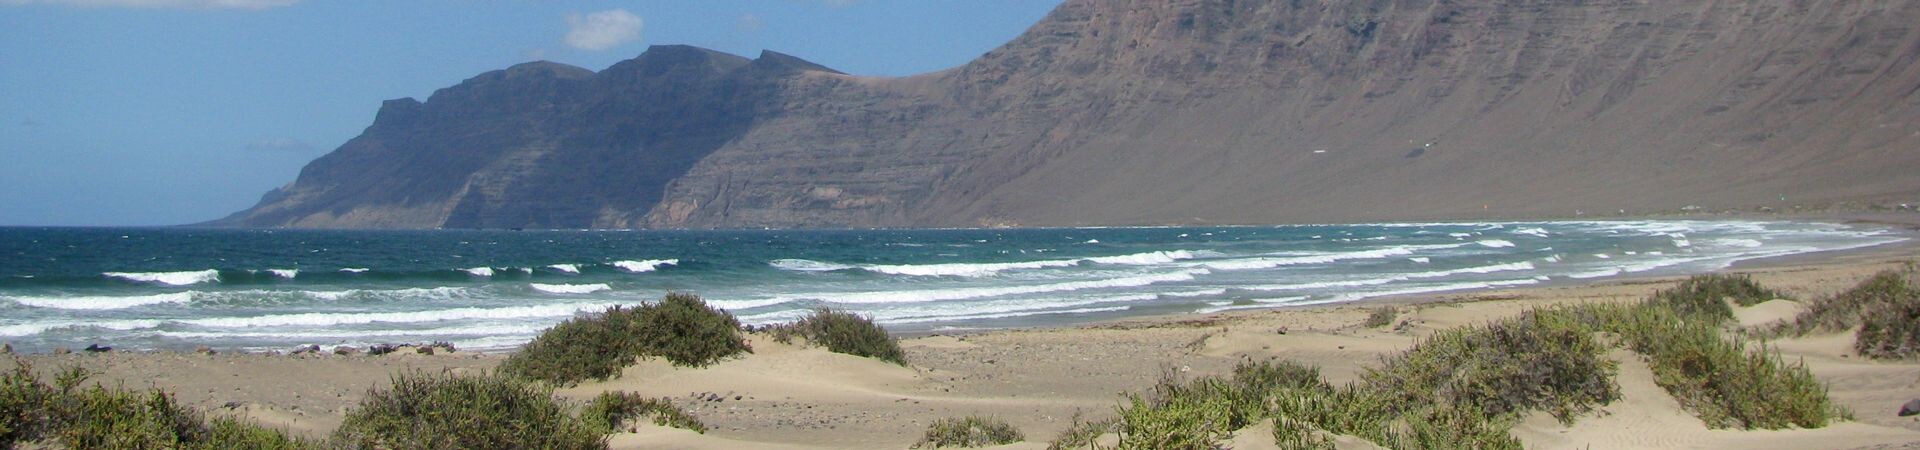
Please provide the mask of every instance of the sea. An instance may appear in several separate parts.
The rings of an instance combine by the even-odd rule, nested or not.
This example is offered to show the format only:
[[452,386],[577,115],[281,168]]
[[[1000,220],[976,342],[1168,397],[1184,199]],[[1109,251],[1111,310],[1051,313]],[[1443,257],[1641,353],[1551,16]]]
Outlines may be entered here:
[[1142,315],[1186,314],[1350,302],[1386,296],[1469,291],[1647,275],[1678,275],[1722,270],[1735,262],[1886,244],[1907,239],[1904,233],[1874,226],[1792,221],[1625,220],[1482,223],[1417,223],[1221,227],[674,231],[355,231],[144,228],[0,228],[0,340],[28,352],[98,344],[125,350],[186,350],[200,345],[243,351],[283,350],[313,343],[324,346],[447,341],[463,349],[509,351],[566,318],[615,306],[645,304],[673,291],[697,294],[747,324],[787,323],[821,306],[867,314],[894,332],[913,333],[1076,324]]

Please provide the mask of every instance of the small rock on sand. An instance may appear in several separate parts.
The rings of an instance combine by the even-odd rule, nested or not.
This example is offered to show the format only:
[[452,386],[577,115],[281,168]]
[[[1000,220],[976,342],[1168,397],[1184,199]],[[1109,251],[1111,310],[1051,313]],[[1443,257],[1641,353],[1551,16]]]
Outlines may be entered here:
[[216,353],[210,346],[204,345],[200,345],[195,348],[194,352],[198,354],[207,355],[212,355]]
[[97,353],[108,352],[112,351],[112,347],[108,346],[102,346],[98,344],[91,344],[82,350],[92,353]]
[[334,354],[343,356],[356,354],[360,351],[356,348],[351,346],[346,346],[338,346],[333,349]]
[[1920,415],[1920,399],[1914,399],[1905,403],[1898,412],[1899,417],[1905,417],[1909,416]]
[[65,346],[57,346],[53,349],[53,353],[59,355],[70,354],[71,350]]
[[0,354],[12,354],[13,350],[10,343],[0,343]]

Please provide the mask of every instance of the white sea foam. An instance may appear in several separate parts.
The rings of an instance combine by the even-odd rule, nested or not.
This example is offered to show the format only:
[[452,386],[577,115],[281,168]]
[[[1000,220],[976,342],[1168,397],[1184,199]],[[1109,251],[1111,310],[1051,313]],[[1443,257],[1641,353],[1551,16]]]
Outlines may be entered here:
[[1431,259],[1428,257],[1411,257],[1407,259],[1412,262],[1423,264],[1427,264],[1431,262]]
[[1454,291],[1537,284],[1540,280],[1530,279],[1501,280],[1478,282],[1468,282],[1412,287],[1400,289],[1380,291],[1348,293],[1336,296],[1329,302],[1345,302],[1369,298]]
[[1763,246],[1764,244],[1758,240],[1738,238],[1723,238],[1710,241],[1712,245],[1727,247],[1754,248]]
[[1689,240],[1683,237],[1673,238],[1672,243],[1675,247],[1685,248],[1692,246]]
[[607,291],[612,289],[609,285],[604,283],[588,284],[553,284],[531,283],[528,286],[538,291],[556,294],[585,294],[603,291]]
[[1458,238],[1466,238],[1474,235],[1470,233],[1465,233],[1456,232],[1452,233],[1448,233],[1448,236]]
[[355,274],[368,272],[371,269],[363,268],[343,268],[338,271],[348,273],[353,273]]
[[82,296],[60,297],[0,297],[25,306],[40,308],[80,310],[110,310],[162,304],[189,303],[193,298],[193,291],[152,295],[134,296]]
[[1412,255],[1417,250],[1427,246],[1398,246],[1393,247],[1361,251],[1275,258],[1269,257],[1230,259],[1224,260],[1200,262],[1198,266],[1218,270],[1247,270],[1268,269],[1285,266],[1309,264],[1323,264],[1352,259],[1373,259]]
[[602,303],[570,303],[528,306],[489,308],[462,308],[401,312],[351,313],[303,313],[270,315],[247,317],[221,317],[181,320],[175,322],[188,325],[217,328],[353,325],[375,323],[418,323],[460,320],[488,320],[567,317],[583,311],[597,311],[614,305]]
[[1598,254],[1594,254],[1593,256],[1600,259],[1610,259],[1611,257],[1610,255],[1602,253]]
[[177,286],[181,286],[215,282],[219,281],[219,274],[217,270],[209,269],[198,271],[164,272],[111,272],[103,273],[104,276],[138,282],[154,283]]
[[803,259],[780,259],[769,262],[769,265],[782,270],[809,272],[819,272],[852,269],[854,266],[842,264],[823,262]]
[[1525,227],[1521,228],[1517,228],[1510,232],[1517,234],[1530,235],[1540,237],[1548,237],[1549,233],[1545,229],[1537,227]]
[[271,274],[277,277],[287,279],[292,279],[296,277],[298,273],[298,269],[268,269],[267,271]]
[[495,275],[495,270],[490,267],[474,267],[476,268],[461,269],[464,271],[473,276],[480,277],[491,277]]
[[1085,314],[1101,312],[1112,312],[1129,310],[1132,306],[1114,306],[1110,307],[1087,308],[1064,310],[1051,310],[1029,311],[951,316],[884,320],[883,323],[899,324],[944,321],[975,320],[1020,317],[1039,315],[1066,314]]
[[1561,262],[1562,260],[1561,256],[1557,254],[1540,259],[1543,261],[1548,262]]
[[1069,267],[1085,263],[1113,265],[1149,266],[1166,264],[1198,257],[1195,252],[1181,250],[1148,252],[1123,255],[1054,260],[1047,260],[1001,263],[961,263],[858,266],[860,269],[883,274],[915,276],[955,276],[978,277],[995,275],[1006,271]]
[[576,264],[555,264],[547,266],[547,267],[556,271],[572,274],[580,274],[580,266]]
[[1519,262],[1436,271],[1400,274],[1376,278],[1353,280],[1342,280],[1302,283],[1242,286],[1243,289],[1262,291],[1292,291],[1350,287],[1377,286],[1418,279],[1439,278],[1465,274],[1484,274],[1497,272],[1534,270],[1535,266],[1530,262]]
[[387,338],[397,338],[421,336],[474,336],[529,335],[536,334],[550,325],[537,324],[496,324],[492,325],[461,326],[436,328],[381,329],[363,330],[298,329],[281,331],[155,331],[153,335],[181,339],[213,339],[228,338],[285,339],[317,340]]
[[1203,297],[1224,295],[1228,290],[1224,288],[1215,288],[1213,289],[1203,289],[1197,290],[1159,293],[1160,296],[1180,298],[1191,297]]
[[94,328],[119,331],[125,331],[158,327],[162,322],[158,320],[121,320],[99,321],[82,321],[60,320],[59,321],[37,322],[0,326],[0,336],[11,337],[29,336],[41,334],[60,329],[75,328]]
[[1197,276],[1209,273],[1206,269],[1191,269],[1177,272],[1105,279],[1045,284],[941,289],[835,293],[804,294],[778,297],[790,301],[817,300],[843,304],[897,303],[913,303],[1071,291],[1110,288],[1138,287],[1161,283],[1191,281]]
[[1490,248],[1499,248],[1514,247],[1513,243],[1509,241],[1498,239],[1487,239],[1478,241],[1476,243],[1482,246]]
[[1236,305],[1231,302],[1221,302],[1224,304],[1216,304],[1210,303],[1210,307],[1204,307],[1193,311],[1199,314],[1208,314],[1232,310],[1250,309],[1271,308],[1278,306],[1283,306],[1305,300],[1309,298],[1308,296],[1291,296],[1287,297],[1264,299],[1251,299],[1255,303],[1249,304]]
[[611,263],[614,266],[627,272],[638,273],[651,272],[657,270],[663,266],[680,264],[678,259],[666,259],[662,260],[644,260],[636,261],[632,260],[618,261]]

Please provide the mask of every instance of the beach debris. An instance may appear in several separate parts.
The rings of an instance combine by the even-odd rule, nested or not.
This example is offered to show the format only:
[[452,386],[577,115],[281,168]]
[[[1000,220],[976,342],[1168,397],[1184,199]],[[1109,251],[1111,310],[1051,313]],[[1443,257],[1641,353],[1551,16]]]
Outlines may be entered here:
[[369,347],[367,353],[372,356],[378,356],[392,353],[396,350],[395,346],[388,344],[376,344]]
[[217,352],[207,345],[199,345],[195,348],[194,352],[198,354],[207,355],[213,355],[217,353]]
[[340,346],[336,346],[333,350],[333,354],[343,356],[356,354],[360,351],[357,347],[342,345]]
[[108,352],[112,351],[112,347],[108,346],[102,346],[96,343],[94,344],[90,344],[82,350],[91,353],[97,353]]
[[1905,417],[1917,415],[1920,415],[1920,399],[1914,399],[1905,403],[1898,412],[1899,417]]
[[53,350],[53,354],[59,355],[70,354],[71,350],[65,346],[56,346]]

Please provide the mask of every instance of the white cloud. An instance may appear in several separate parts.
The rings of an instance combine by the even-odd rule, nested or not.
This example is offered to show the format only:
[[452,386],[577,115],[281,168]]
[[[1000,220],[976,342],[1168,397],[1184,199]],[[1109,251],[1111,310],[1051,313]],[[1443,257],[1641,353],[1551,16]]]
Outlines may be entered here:
[[572,47],[585,50],[604,50],[621,44],[639,39],[643,24],[641,17],[622,9],[615,9],[590,13],[583,17],[577,14],[569,15],[567,19],[569,30],[565,37],[565,42]]
[[14,6],[39,4],[82,7],[112,7],[154,9],[237,9],[260,10],[293,5],[300,0],[0,0],[0,4]]

